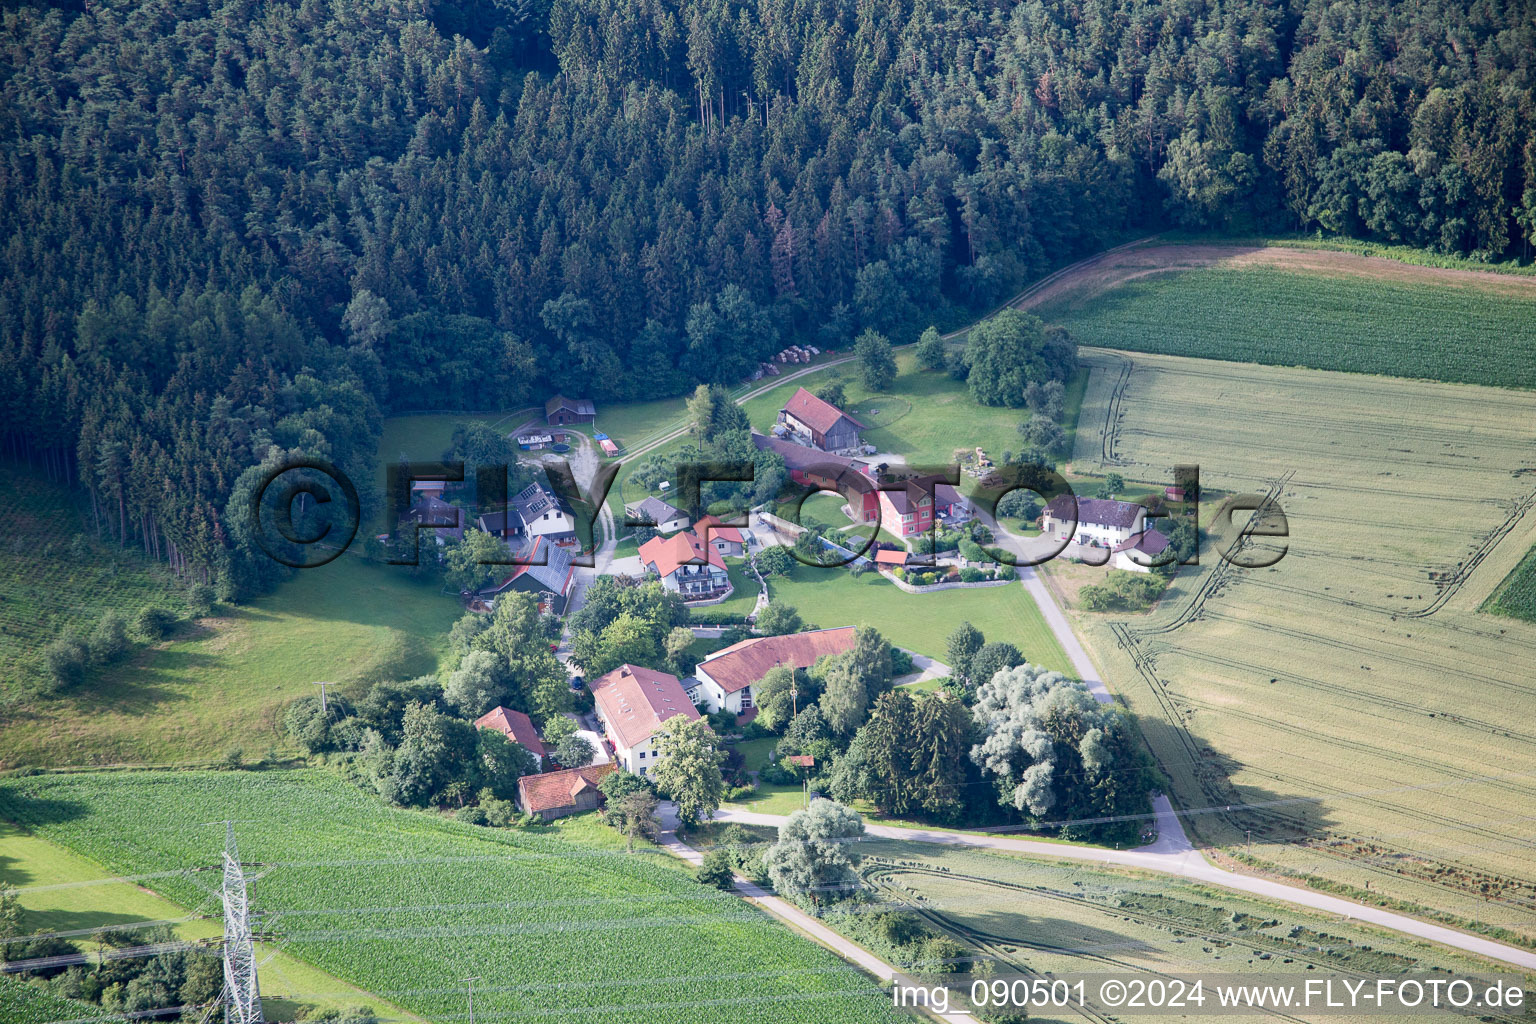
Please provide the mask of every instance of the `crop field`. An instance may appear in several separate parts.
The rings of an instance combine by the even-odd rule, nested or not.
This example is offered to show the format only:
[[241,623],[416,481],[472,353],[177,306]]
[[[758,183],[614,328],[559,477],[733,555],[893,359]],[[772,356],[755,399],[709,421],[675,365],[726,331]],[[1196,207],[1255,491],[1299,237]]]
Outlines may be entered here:
[[1273,495],[1288,518],[1289,537],[1261,542],[1272,555],[1285,543],[1286,555],[1269,568],[1243,569],[1223,563],[1208,546],[1199,568],[1186,567],[1151,615],[1079,618],[1110,687],[1127,700],[1170,779],[1190,830],[1208,844],[1235,846],[1252,830],[1254,858],[1273,868],[1366,899],[1388,900],[1528,943],[1536,941],[1536,865],[1529,856],[1536,833],[1536,675],[1536,624],[1479,614],[1478,607],[1536,541],[1536,455],[1528,429],[1536,420],[1536,393],[1093,350],[1084,356],[1093,369],[1074,454],[1079,465],[1142,479],[1166,478],[1174,464],[1199,463],[1203,488]]
[[1347,275],[1327,275],[1256,266],[1241,268],[1216,267],[1147,274],[1094,294],[1070,294],[1047,303],[1035,312],[1068,328],[1081,345],[1510,387],[1536,387],[1536,293],[1515,291],[1500,277],[1485,284],[1432,287],[1408,282]]
[[698,884],[680,864],[661,852],[630,854],[561,837],[578,832],[542,830],[552,834],[478,828],[419,813],[388,810],[327,772],[135,773],[34,777],[0,782],[0,813],[126,876],[181,872],[144,881],[183,906],[206,902],[218,875],[190,870],[217,862],[224,829],[198,823],[235,818],[242,861],[262,866],[250,893],[264,936],[277,948],[430,1020],[459,1020],[467,1009],[463,976],[476,973],[475,1008],[489,1019],[652,1023],[663,1013],[729,1024],[799,1020],[876,1022],[900,1019],[872,980],[738,898]]
[[1536,548],[1533,548],[1490,596],[1484,606],[1484,610],[1536,623]]
[[378,679],[406,679],[435,671],[445,648],[447,631],[462,609],[434,586],[413,580],[402,567],[376,565],[350,555],[298,574],[274,593],[230,610],[100,673],[68,694],[0,709],[0,766],[199,762],[218,760],[230,746],[242,746],[246,759],[260,758],[268,748],[290,749],[278,719],[283,705],[313,691],[312,680],[335,680],[340,691],[355,696]]
[[62,998],[12,975],[0,975],[0,1019],[9,1024],[53,1024],[53,1022],[89,1019],[94,1024],[126,1024],[127,1018],[106,1015],[100,1006]]
[[180,613],[184,610],[180,589],[171,573],[143,558],[139,553],[96,542],[90,521],[88,497],[48,482],[44,476],[10,463],[0,464],[0,512],[6,524],[4,571],[0,576],[0,705],[22,699],[45,682],[42,653],[47,644],[68,629],[91,629],[104,611],[115,608],[130,616],[143,605],[156,604]]
[[[144,922],[169,922],[178,940],[210,940],[223,934],[218,898],[210,893],[198,906],[181,906],[125,880],[104,880],[107,870],[93,861],[11,824],[0,822],[0,884],[17,888],[25,933],[66,932],[105,927],[121,928]],[[266,964],[262,988],[269,1015],[280,1020],[294,1018],[301,1006],[342,1008],[366,1002],[387,1015],[398,1016],[403,1012],[372,994],[364,992],[262,943],[257,954]],[[0,1021],[27,1020],[19,1011],[14,1016],[9,1012],[10,1004],[33,991],[0,988]],[[76,1012],[35,1017],[39,1023],[100,1015],[99,1006]]]
[[[1437,971],[1488,975],[1506,973],[1470,957],[1324,915],[1174,880],[961,848],[871,841],[862,844],[864,879],[892,903],[905,904],[935,930],[945,930],[994,963],[999,973],[1057,974],[1137,973],[1263,976],[1265,983],[1322,972],[1361,977]],[[1379,1021],[1390,1018],[1363,1015],[1330,1019]],[[1183,1019],[1136,1015],[1136,1020]],[[1523,1020],[1519,1015],[1491,1020]]]

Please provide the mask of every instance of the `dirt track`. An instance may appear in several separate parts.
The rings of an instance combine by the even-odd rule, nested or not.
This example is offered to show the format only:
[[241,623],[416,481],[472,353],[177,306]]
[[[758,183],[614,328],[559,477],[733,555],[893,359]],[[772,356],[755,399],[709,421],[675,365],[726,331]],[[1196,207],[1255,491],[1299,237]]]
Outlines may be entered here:
[[1478,288],[1496,293],[1536,297],[1536,278],[1471,270],[1426,267],[1381,257],[1371,257],[1336,251],[1275,246],[1196,244],[1151,244],[1112,252],[1101,259],[1077,267],[1036,290],[1031,290],[1016,304],[1029,309],[1071,294],[1090,295],[1140,277],[1170,271],[1212,266],[1240,267],[1268,266],[1286,270],[1402,282]]

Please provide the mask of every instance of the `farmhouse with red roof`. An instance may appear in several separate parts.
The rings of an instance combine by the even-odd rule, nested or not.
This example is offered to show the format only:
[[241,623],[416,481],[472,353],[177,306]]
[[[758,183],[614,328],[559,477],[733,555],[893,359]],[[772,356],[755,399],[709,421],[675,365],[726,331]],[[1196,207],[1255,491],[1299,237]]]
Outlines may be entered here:
[[752,688],[775,666],[781,665],[795,669],[809,668],[823,655],[843,653],[854,646],[855,626],[846,626],[777,636],[750,638],[716,652],[697,665],[695,675],[703,683],[704,699],[711,713],[724,709],[739,715],[754,709]]
[[613,745],[616,759],[626,770],[639,775],[648,775],[659,759],[656,737],[668,720],[678,716],[694,721],[701,717],[677,677],[665,672],[626,663],[593,681],[590,686],[595,702],[595,711],[609,741]]

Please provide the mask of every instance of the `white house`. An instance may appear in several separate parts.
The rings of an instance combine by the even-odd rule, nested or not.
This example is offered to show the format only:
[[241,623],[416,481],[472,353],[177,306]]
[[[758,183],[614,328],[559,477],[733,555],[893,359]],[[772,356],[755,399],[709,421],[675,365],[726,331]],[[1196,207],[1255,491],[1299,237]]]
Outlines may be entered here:
[[657,734],[663,730],[665,722],[680,715],[690,720],[698,720],[701,716],[676,677],[668,673],[625,663],[589,684],[595,700],[595,711],[609,741],[614,747],[616,761],[625,769],[635,774],[648,775],[658,762]]
[[1073,496],[1064,495],[1053,498],[1043,513],[1042,532],[1056,540],[1068,539],[1068,530],[1073,530],[1070,541],[1077,544],[1090,544],[1113,548],[1145,529],[1146,507],[1135,503],[1108,499],[1083,498],[1076,501],[1076,525],[1073,529]]
[[1169,538],[1154,528],[1149,528],[1119,543],[1114,549],[1113,568],[1136,572],[1149,572],[1153,564],[1160,561],[1170,544]]
[[669,537],[655,536],[639,547],[639,562],[645,570],[658,576],[666,589],[681,593],[686,600],[698,600],[718,597],[731,592],[732,586],[727,568],[719,552],[700,538],[693,530],[685,530]]
[[843,653],[853,647],[855,628],[848,626],[802,632],[781,636],[751,638],[729,646],[711,655],[695,667],[695,675],[702,684],[703,702],[712,714],[724,708],[739,716],[754,709],[753,686],[773,668],[780,665],[794,669],[808,669],[823,655]]
[[651,523],[660,533],[669,534],[689,528],[690,521],[686,513],[655,497],[647,497],[642,501],[630,506],[626,507],[626,514],[630,521]]
[[520,517],[530,538],[544,538],[554,543],[564,546],[576,543],[576,525],[574,515],[568,503],[562,498],[544,489],[539,483],[535,482],[518,492],[512,500],[512,505]]

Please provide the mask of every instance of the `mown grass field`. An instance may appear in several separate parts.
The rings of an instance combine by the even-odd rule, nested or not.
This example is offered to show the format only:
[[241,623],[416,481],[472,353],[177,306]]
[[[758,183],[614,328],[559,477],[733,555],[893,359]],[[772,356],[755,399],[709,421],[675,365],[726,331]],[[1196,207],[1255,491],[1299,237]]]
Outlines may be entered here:
[[[109,927],[128,930],[140,923],[169,922],[178,939],[193,941],[222,936],[221,908],[216,891],[205,892],[196,904],[179,905],[127,880],[114,879],[104,866],[15,825],[0,821],[0,884],[16,888],[24,911],[22,924],[27,934]],[[267,1014],[275,1019],[295,1019],[301,1010],[369,1004],[386,1016],[404,1013],[397,1008],[264,943],[258,945],[258,958],[263,961],[262,988]],[[46,1003],[30,988],[19,991],[12,985],[0,990],[0,1021],[25,1021],[26,996],[39,1004]],[[39,1024],[101,1014],[100,1007],[71,1004],[74,1012],[35,1017]]]
[[1184,808],[1234,808],[1189,817],[1189,828],[1208,844],[1239,845],[1252,828],[1255,857],[1279,870],[1314,877],[1353,895],[1395,898],[1415,907],[1536,940],[1536,868],[1530,856],[1536,803],[1536,731],[1527,724],[1536,713],[1536,625],[1477,613],[1486,597],[1536,543],[1536,457],[1528,427],[1536,421],[1536,393],[1127,353],[1091,352],[1093,369],[1074,456],[1083,466],[1154,479],[1176,463],[1199,463],[1204,488],[1275,494],[1289,521],[1288,551],[1274,566],[1252,570],[1225,566],[1208,548],[1198,569],[1184,569],[1154,612],[1145,616],[1084,616],[1080,620],[1110,687],[1128,700]]
[[1503,290],[1497,277],[1490,284],[1428,287],[1407,282],[1300,272],[1263,267],[1210,267],[1142,276],[1095,294],[1070,294],[1035,311],[1044,318],[1067,327],[1080,344],[1139,351],[1509,387],[1536,387],[1536,300]]
[[[860,844],[864,879],[892,904],[908,906],[931,930],[947,932],[993,963],[1000,975],[1023,970],[1033,974],[1248,975],[1269,982],[1301,979],[1319,972],[1371,976],[1440,971],[1488,976],[1506,973],[1476,959],[1321,914],[1164,878],[963,848],[873,840]],[[1328,1019],[1363,1021],[1393,1019],[1388,1016],[1362,1014]],[[1149,1013],[1136,1020],[1175,1020],[1187,1017]],[[832,918],[833,926],[850,931],[848,919]],[[1497,1020],[1523,1020],[1518,1013]],[[1398,1020],[1422,1019],[1403,1014]]]
[[413,580],[402,567],[371,564],[350,555],[318,568],[301,571],[274,593],[199,622],[171,640],[137,652],[125,662],[105,669],[71,692],[0,709],[0,766],[207,762],[220,758],[232,746],[241,746],[247,759],[259,758],[271,747],[282,753],[290,748],[280,724],[281,709],[295,698],[315,692],[314,680],[332,680],[340,693],[357,695],[375,680],[408,678],[436,671],[445,648],[447,630],[462,611],[456,600],[441,594],[435,586]]
[[743,404],[753,428],[766,433],[775,424],[778,411],[801,385],[812,391],[835,375],[842,375],[847,399],[842,409],[869,427],[861,436],[882,452],[902,455],[912,464],[949,464],[956,448],[982,446],[995,460],[1005,451],[1017,451],[1022,445],[1017,424],[1030,418],[1028,410],[979,406],[972,400],[966,383],[952,379],[946,372],[920,370],[910,349],[896,353],[898,375],[889,391],[872,393],[859,382],[857,363],[849,363],[812,377],[787,383]]
[[1536,622],[1536,548],[1532,548],[1489,597],[1483,606],[1483,610],[1520,619],[1529,622]]
[[821,569],[797,564],[791,579],[769,579],[770,597],[797,607],[803,619],[822,628],[862,624],[874,626],[893,644],[942,660],[947,658],[945,639],[963,621],[969,621],[984,633],[988,640],[1013,642],[1029,661],[1072,676],[1068,660],[1029,594],[1021,585],[907,594],[875,571],[856,578],[843,568]]
[[0,574],[0,706],[25,699],[47,683],[42,653],[47,644],[68,630],[90,630],[106,610],[116,609],[131,617],[143,605],[154,604],[184,614],[182,587],[168,570],[145,559],[140,552],[96,541],[87,495],[48,482],[44,476],[10,462],[0,464],[0,513],[6,524],[4,572]]
[[[879,1023],[900,1019],[872,980],[738,898],[699,884],[669,856],[592,845],[555,835],[478,828],[419,813],[388,810],[327,772],[133,773],[10,779],[0,785],[0,812],[124,875],[181,870],[217,862],[224,830],[196,824],[226,817],[236,819],[242,859],[265,868],[251,895],[276,946],[429,1020],[456,1021],[467,1011],[463,978],[469,969],[480,976],[474,1004],[489,1019],[518,1018],[600,1022],[651,1022],[662,1012],[729,1024],[797,1019]],[[183,905],[203,902],[210,882],[200,872],[150,880],[163,895]]]

